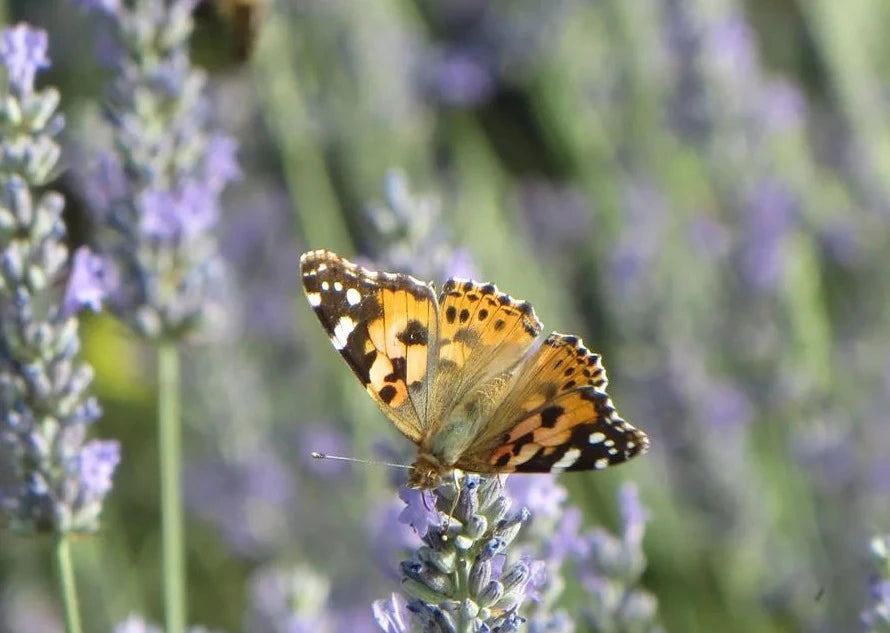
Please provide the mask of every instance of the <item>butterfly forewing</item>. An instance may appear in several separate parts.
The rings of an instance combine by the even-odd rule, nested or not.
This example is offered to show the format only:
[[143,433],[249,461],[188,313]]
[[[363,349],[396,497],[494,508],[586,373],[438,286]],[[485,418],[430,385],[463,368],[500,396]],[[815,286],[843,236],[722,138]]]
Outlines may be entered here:
[[453,278],[445,283],[439,298],[440,329],[437,356],[436,383],[433,388],[431,413],[440,421],[448,417],[460,403],[474,396],[474,390],[484,387],[487,382],[513,367],[521,361],[540,333],[541,326],[528,302],[515,300],[500,291],[492,284],[482,284],[473,281]]
[[430,352],[438,336],[437,302],[432,287],[407,275],[374,272],[356,265],[328,251],[320,250],[304,254],[301,259],[301,273],[306,296],[335,347],[346,361],[374,400],[402,433],[418,444],[424,435],[429,396],[428,386],[434,382],[435,358]]

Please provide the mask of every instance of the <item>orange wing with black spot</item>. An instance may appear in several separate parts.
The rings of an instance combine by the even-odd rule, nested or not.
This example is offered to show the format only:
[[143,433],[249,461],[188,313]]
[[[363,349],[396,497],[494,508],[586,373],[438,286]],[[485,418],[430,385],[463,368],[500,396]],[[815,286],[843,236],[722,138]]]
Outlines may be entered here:
[[430,352],[438,338],[438,318],[436,297],[432,286],[407,275],[371,271],[355,264],[329,251],[315,250],[301,256],[301,274],[306,297],[334,345],[374,400],[402,433],[417,444],[424,435],[430,393],[428,387],[436,367],[435,356]]
[[625,461],[648,450],[649,443],[648,436],[625,421],[619,416],[607,394],[590,386],[584,386],[561,394],[520,420],[508,430],[493,449],[468,454],[456,465],[480,472],[555,472],[602,469]]
[[622,462],[648,449],[648,437],[619,416],[605,391],[607,380],[599,355],[587,349],[579,338],[553,332],[520,367],[504,397],[484,428],[458,463],[458,467],[478,472],[551,472],[598,469]]
[[462,403],[484,405],[485,393],[492,391],[487,385],[519,365],[540,333],[542,327],[529,303],[517,300],[499,291],[496,286],[463,279],[452,278],[445,283],[439,298],[439,338],[436,356],[436,379],[431,397],[432,432]]

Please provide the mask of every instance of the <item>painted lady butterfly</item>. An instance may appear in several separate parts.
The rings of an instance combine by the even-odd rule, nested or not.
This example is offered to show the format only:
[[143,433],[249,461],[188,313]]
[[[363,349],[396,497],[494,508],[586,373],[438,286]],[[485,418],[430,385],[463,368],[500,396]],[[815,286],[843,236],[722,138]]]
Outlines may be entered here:
[[499,292],[494,285],[453,278],[446,281],[437,300],[433,286],[408,275],[370,271],[324,249],[304,253],[300,264],[306,297],[335,346],[378,405],[400,431],[419,447],[408,485],[432,489],[454,468],[477,473],[534,472],[538,473],[602,469],[647,451],[648,436],[619,417],[606,391],[607,380],[599,355],[587,350],[578,337],[552,333],[539,343],[541,325],[529,304]]

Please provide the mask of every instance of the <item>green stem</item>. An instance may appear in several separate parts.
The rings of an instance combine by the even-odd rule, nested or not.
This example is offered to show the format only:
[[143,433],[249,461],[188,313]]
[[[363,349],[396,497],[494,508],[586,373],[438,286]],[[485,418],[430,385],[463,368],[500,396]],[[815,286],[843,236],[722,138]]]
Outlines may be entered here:
[[71,553],[69,536],[66,532],[57,536],[55,551],[59,586],[62,597],[65,620],[65,628],[67,633],[81,633],[82,629],[80,618],[76,586]]
[[178,350],[173,342],[162,342],[158,349],[158,412],[163,558],[163,579],[166,633],[184,633],[186,626],[186,615],[184,533],[182,513],[181,460],[180,386]]

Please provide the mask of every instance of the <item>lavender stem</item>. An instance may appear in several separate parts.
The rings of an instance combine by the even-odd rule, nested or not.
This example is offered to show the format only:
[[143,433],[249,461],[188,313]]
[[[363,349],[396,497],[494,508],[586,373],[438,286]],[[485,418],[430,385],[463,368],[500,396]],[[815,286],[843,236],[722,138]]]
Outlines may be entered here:
[[184,633],[186,626],[186,599],[183,514],[182,510],[181,461],[180,384],[178,351],[174,342],[164,341],[158,345],[158,413],[163,559],[163,577],[166,633]]

